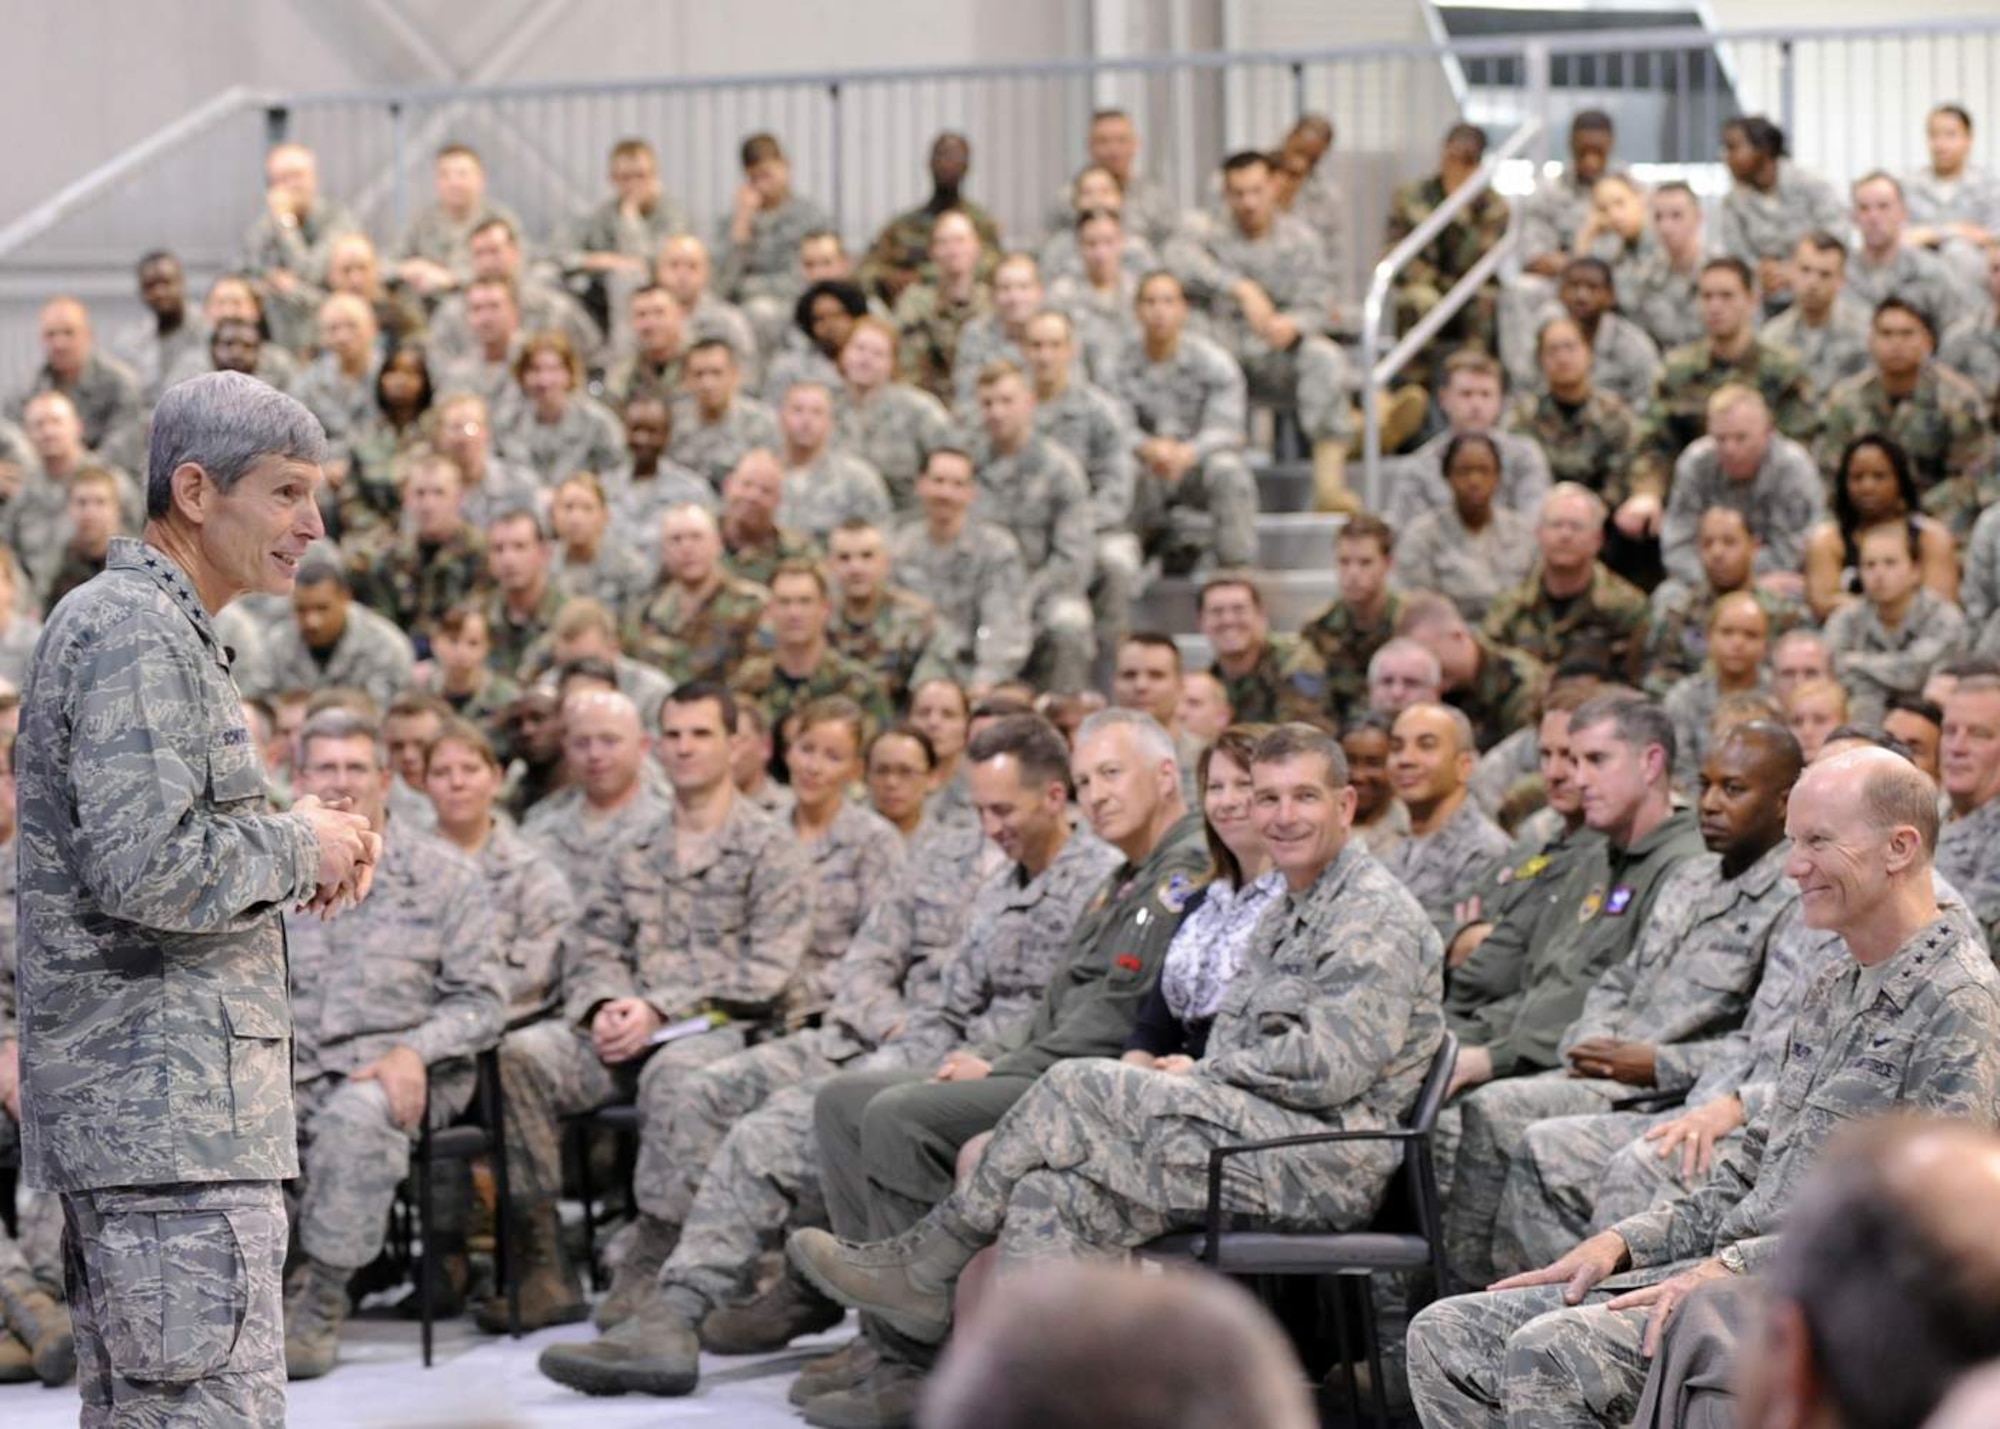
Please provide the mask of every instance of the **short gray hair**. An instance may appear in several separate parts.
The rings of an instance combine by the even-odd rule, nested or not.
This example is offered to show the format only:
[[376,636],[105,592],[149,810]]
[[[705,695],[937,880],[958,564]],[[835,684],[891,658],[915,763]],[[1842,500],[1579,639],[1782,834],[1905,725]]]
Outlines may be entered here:
[[316,740],[337,740],[366,739],[369,743],[378,769],[386,767],[386,752],[383,745],[380,724],[373,718],[344,707],[332,706],[321,710],[309,717],[302,726],[297,737],[298,758],[302,764],[306,762],[311,745]]
[[1378,648],[1367,664],[1366,677],[1372,684],[1385,660],[1402,654],[1421,658],[1430,672],[1427,683],[1436,686],[1442,685],[1443,673],[1441,665],[1434,652],[1420,641],[1406,635],[1394,637]]
[[239,372],[214,372],[191,378],[167,388],[153,414],[148,457],[147,511],[154,520],[171,514],[173,472],[188,463],[200,465],[224,493],[261,461],[272,456],[318,465],[327,460],[328,444],[322,424],[303,404],[259,379]]
[[1080,748],[1085,742],[1110,729],[1121,728],[1128,729],[1143,758],[1149,761],[1177,762],[1178,754],[1172,737],[1155,719],[1141,711],[1117,707],[1097,711],[1086,718],[1078,728],[1075,738],[1075,747]]

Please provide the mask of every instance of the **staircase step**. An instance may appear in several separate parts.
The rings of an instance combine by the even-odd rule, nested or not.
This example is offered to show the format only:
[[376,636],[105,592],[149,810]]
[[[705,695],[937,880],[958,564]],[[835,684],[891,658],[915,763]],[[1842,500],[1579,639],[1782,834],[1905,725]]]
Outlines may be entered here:
[[1253,464],[1253,473],[1257,481],[1259,510],[1266,513],[1289,513],[1310,512],[1313,508],[1312,468],[1310,462],[1266,462],[1260,465]]
[[1310,513],[1264,513],[1257,518],[1259,567],[1266,571],[1306,571],[1331,572],[1334,564],[1334,538],[1344,522],[1344,516]]

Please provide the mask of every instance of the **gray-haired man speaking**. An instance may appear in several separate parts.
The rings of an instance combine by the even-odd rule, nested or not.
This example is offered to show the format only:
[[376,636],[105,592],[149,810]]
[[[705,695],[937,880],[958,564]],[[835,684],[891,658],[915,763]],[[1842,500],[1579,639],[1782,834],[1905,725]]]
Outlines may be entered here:
[[115,540],[104,572],[61,602],[49,618],[28,679],[16,757],[20,792],[19,986],[25,1165],[30,1181],[61,1194],[84,1423],[281,1424],[285,1412],[280,1283],[287,1234],[279,1181],[297,1174],[282,909],[298,905],[325,915],[365,894],[381,844],[361,816],[302,798],[287,815],[266,812],[263,772],[213,617],[244,592],[288,593],[304,549],[324,532],[313,496],[326,446],[321,426],[300,403],[243,374],[213,373],[170,387],[158,404],[149,441],[148,523],[141,541]]

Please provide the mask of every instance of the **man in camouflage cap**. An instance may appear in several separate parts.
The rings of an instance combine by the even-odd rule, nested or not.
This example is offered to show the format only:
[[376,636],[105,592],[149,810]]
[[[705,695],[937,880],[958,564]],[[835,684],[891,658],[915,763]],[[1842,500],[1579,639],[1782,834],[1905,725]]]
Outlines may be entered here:
[[192,1416],[203,1423],[273,1423],[284,1417],[281,1276],[287,1236],[280,1182],[296,1174],[282,908],[298,904],[327,913],[366,894],[382,846],[363,817],[303,797],[285,814],[268,814],[263,773],[213,616],[241,593],[285,594],[307,546],[324,533],[314,496],[325,436],[306,408],[250,376],[218,372],[167,391],[151,425],[146,538],[114,543],[107,570],[65,601],[47,627],[24,700],[18,754],[22,872],[19,1004],[25,1175],[61,1195],[85,1423]]

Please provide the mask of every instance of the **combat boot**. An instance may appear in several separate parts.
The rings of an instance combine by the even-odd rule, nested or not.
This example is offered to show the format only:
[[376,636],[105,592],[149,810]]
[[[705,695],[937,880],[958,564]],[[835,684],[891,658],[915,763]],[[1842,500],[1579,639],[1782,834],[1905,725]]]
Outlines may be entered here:
[[550,1345],[542,1351],[537,1364],[542,1375],[593,1397],[637,1393],[666,1397],[688,1395],[697,1386],[700,1347],[696,1329],[684,1314],[656,1296],[594,1342]]
[[955,1278],[986,1243],[947,1203],[939,1206],[909,1231],[888,1241],[857,1245],[815,1228],[795,1231],[786,1246],[792,1263],[820,1290],[840,1303],[876,1314],[896,1330],[925,1345],[942,1342],[951,1326]]
[[1338,439],[1321,439],[1315,443],[1313,453],[1313,476],[1314,508],[1316,512],[1356,515],[1364,509],[1363,503],[1349,487],[1346,480],[1347,445]]
[[846,1310],[822,1295],[787,1265],[767,1289],[744,1303],[714,1311],[701,1322],[700,1335],[703,1347],[714,1353],[730,1355],[761,1354],[783,1349],[799,1336],[816,1333],[841,1323]]
[[9,1331],[0,1328],[0,1385],[16,1383],[33,1383],[37,1378],[30,1348]]
[[597,1308],[592,1321],[599,1329],[608,1330],[625,1321],[656,1296],[661,1268],[678,1242],[679,1228],[673,1224],[642,1212],[633,1225],[624,1255],[614,1271],[611,1292]]
[[879,1363],[879,1356],[873,1344],[863,1334],[831,1354],[806,1362],[787,1393],[789,1402],[800,1407],[817,1398],[852,1388],[872,1374]]
[[806,1423],[828,1429],[901,1429],[914,1423],[924,1380],[923,1371],[908,1364],[886,1360],[878,1362],[870,1373],[853,1386],[809,1400],[803,1407]]
[[[519,1278],[519,1328],[524,1332],[581,1321],[588,1312],[578,1273],[563,1244],[557,1210],[553,1203],[530,1208],[517,1217],[518,1240],[514,1250]],[[509,1333],[508,1304],[504,1285],[494,1297],[481,1303],[475,1313],[475,1324],[489,1334]]]
[[34,1376],[47,1386],[65,1384],[74,1376],[76,1364],[71,1322],[68,1310],[29,1277],[16,1275],[0,1281],[0,1319],[31,1352]]
[[315,1379],[329,1372],[337,1360],[339,1329],[350,1311],[347,1288],[351,1273],[309,1259],[286,1306],[285,1329],[285,1354],[288,1379]]

